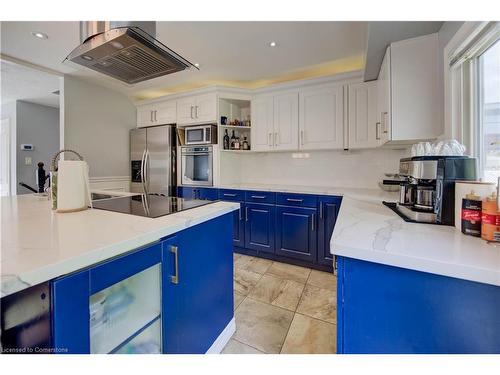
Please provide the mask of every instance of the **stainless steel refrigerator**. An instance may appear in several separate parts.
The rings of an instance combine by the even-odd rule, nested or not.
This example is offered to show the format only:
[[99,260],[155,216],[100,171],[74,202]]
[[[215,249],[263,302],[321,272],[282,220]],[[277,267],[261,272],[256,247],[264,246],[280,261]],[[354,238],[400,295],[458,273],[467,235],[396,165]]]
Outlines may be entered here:
[[163,125],[161,126],[133,129],[130,133],[130,152],[131,184],[131,191],[144,194],[151,193],[159,193],[171,196],[176,196],[176,138],[176,125]]

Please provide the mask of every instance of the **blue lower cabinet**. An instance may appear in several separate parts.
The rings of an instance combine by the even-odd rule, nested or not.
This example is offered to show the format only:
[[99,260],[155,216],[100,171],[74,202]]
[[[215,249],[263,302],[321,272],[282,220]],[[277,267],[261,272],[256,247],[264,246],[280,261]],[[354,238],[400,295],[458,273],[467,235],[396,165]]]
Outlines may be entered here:
[[183,198],[190,199],[215,200],[219,199],[218,198],[218,189],[214,188],[207,188],[193,187],[179,186],[177,189],[178,196]]
[[272,205],[252,203],[245,203],[245,248],[274,254],[275,250],[275,230],[276,210],[276,206]]
[[[157,243],[73,274],[56,279],[52,283],[52,304],[53,308],[52,327],[53,347],[60,353],[99,353],[142,352],[161,353],[161,333],[159,321],[161,317],[161,287],[160,283],[161,267],[161,244]],[[141,342],[147,335],[147,346]]]
[[164,266],[163,277],[163,335],[164,339],[163,348],[164,353],[189,353],[196,354],[205,353],[232,319],[233,315],[233,256],[232,233],[233,215],[230,213],[178,233],[175,240],[165,240],[163,244],[163,262]]
[[277,206],[276,223],[276,254],[301,260],[313,262],[316,260],[317,242],[317,211],[315,208],[295,207]]
[[332,266],[333,262],[333,257],[330,252],[330,241],[337,218],[341,202],[342,197],[326,196],[322,196],[318,198],[318,246],[317,259],[318,263],[323,265]]
[[500,287],[432,274],[342,257],[338,257],[337,318],[337,343],[338,353],[378,354],[383,353],[426,353],[430,354],[447,353],[500,353]]
[[233,213],[233,245],[237,247],[241,247],[241,248],[245,246],[245,220],[244,216],[245,210],[245,203],[240,203],[240,209]]

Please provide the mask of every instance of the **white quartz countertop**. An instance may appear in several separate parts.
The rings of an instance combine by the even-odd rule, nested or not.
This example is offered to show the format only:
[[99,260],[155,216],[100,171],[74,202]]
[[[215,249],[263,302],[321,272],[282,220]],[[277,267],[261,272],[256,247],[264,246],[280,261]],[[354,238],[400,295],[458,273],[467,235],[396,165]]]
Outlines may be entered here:
[[230,212],[239,209],[239,203],[217,202],[177,213],[153,219],[149,218],[95,209],[72,213],[56,213],[52,211],[50,203],[47,198],[33,195],[9,196],[0,199],[2,217],[1,226],[1,257],[0,261],[1,279],[1,297],[6,296],[31,286],[86,267],[151,243],[176,232]]
[[330,244],[331,253],[342,256],[419,271],[500,286],[500,245],[490,244],[479,238],[464,235],[453,227],[436,225],[406,222],[379,201],[362,199],[358,196],[346,194],[343,199]]

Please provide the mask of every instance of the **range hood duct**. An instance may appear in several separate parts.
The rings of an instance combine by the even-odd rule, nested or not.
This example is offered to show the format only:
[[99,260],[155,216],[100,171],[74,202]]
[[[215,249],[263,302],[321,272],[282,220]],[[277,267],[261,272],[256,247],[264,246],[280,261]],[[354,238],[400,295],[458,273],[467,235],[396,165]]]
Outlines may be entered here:
[[127,21],[89,21],[80,23],[80,34],[81,44],[64,59],[114,78],[129,84],[133,84],[180,71],[190,68],[199,69],[191,63],[155,39],[156,35],[156,22],[152,21],[139,22]]

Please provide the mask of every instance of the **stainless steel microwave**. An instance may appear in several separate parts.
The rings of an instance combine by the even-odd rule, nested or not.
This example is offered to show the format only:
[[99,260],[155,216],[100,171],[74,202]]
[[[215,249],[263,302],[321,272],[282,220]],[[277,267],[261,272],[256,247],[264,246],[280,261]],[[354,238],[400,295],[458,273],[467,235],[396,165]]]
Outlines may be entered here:
[[200,126],[190,126],[185,128],[185,145],[215,144],[217,143],[217,125],[202,125]]

